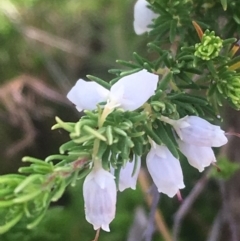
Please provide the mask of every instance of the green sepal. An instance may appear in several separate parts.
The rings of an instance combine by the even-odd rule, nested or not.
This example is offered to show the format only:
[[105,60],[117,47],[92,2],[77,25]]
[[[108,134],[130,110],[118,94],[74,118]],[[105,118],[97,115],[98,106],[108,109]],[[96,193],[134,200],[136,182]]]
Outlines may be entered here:
[[208,101],[204,98],[199,96],[192,95],[185,93],[180,93],[182,94],[173,95],[169,94],[168,97],[169,99],[173,99],[184,102],[195,104],[201,105],[205,106],[208,105]]
[[175,103],[178,109],[182,108],[182,109],[186,110],[189,114],[197,114],[197,112],[195,108],[194,108],[192,104],[181,102],[176,100],[172,101]]
[[237,14],[233,14],[233,16],[232,16],[235,21],[239,26],[240,24],[240,19],[238,15]]
[[[119,77],[117,77],[111,80],[110,83],[112,85],[113,85],[117,82],[118,82],[119,79],[121,79],[120,75]],[[120,73],[119,72],[119,74],[120,74]]]
[[158,88],[162,90],[168,89],[167,88],[168,86],[170,81],[172,80],[172,73],[171,71],[167,73],[159,82]]
[[82,171],[80,172],[82,173],[78,174],[78,180],[85,178],[91,171],[91,169],[86,169]]
[[110,90],[111,86],[110,84],[103,80],[95,76],[89,75],[87,75],[87,78],[97,83],[103,87],[109,90]]
[[238,40],[235,38],[230,38],[223,40],[223,45],[233,44]]
[[130,70],[121,72],[120,76],[123,77],[127,76],[140,71],[141,70],[143,69],[141,68],[137,68]]
[[79,138],[73,139],[73,141],[77,144],[81,144],[88,141],[96,139],[96,136],[94,135],[89,134],[84,136],[83,136]]
[[34,181],[38,180],[42,180],[42,178],[43,176],[39,174],[33,174],[35,175],[31,175],[25,178],[25,180],[24,180],[15,188],[14,193],[16,194],[20,192],[30,184],[34,183]]
[[132,140],[134,144],[133,151],[135,155],[142,156],[143,152],[143,144],[140,140],[139,138],[133,138]]
[[74,128],[74,124],[76,123],[70,123],[62,121],[59,117],[55,117],[55,119],[57,123],[58,124],[56,124],[50,129],[54,130],[60,128],[61,128],[69,132],[72,132]]
[[147,62],[144,62],[144,66],[143,64],[144,68],[145,69],[149,72],[152,73],[154,69],[154,67],[151,63]]
[[23,195],[21,195],[17,197],[14,199],[13,200],[14,203],[23,203],[29,201],[33,199],[42,193],[42,192],[41,188],[40,190],[37,190],[33,192]]
[[59,183],[56,189],[53,193],[51,199],[52,202],[54,202],[58,200],[63,194],[66,188],[66,183],[65,179],[60,179],[60,185]]
[[[88,126],[83,126],[83,130],[85,131],[91,135],[95,136],[96,138],[103,141],[107,141],[106,137],[101,134],[100,131],[101,130],[96,130]],[[103,127],[102,130],[103,132]]]
[[120,139],[118,143],[118,147],[120,151],[120,155],[122,158],[124,162],[129,160],[130,148],[127,144],[127,137],[124,137],[120,138]]
[[25,179],[25,176],[24,175],[16,174],[6,174],[8,175],[3,175],[1,176],[0,174],[0,184],[6,184],[4,183],[11,184],[12,184],[16,182],[19,183],[20,181]]
[[53,172],[53,166],[49,165],[48,167],[46,166],[42,166],[34,164],[31,165],[33,168],[34,173],[45,175]]
[[38,225],[42,220],[44,217],[46,212],[46,208],[38,217],[34,219],[35,220],[27,225],[27,229],[32,229]]
[[125,137],[127,136],[127,133],[121,129],[117,127],[113,127],[113,130],[115,133]]
[[112,145],[113,143],[113,132],[112,134],[113,130],[112,132],[112,126],[109,126],[109,124],[106,128],[106,136],[108,145]]
[[122,166],[118,165],[117,164],[117,168],[114,169],[114,173],[115,179],[117,190],[119,190],[119,183],[120,173]]
[[147,47],[153,50],[154,50],[160,54],[158,55],[162,55],[163,53],[167,53],[159,47],[159,46],[152,42],[151,42],[147,44]]
[[138,54],[135,52],[134,51],[133,56],[137,63],[141,66],[143,66],[144,62],[148,62],[146,61],[148,60],[142,57]]
[[[129,116],[130,121],[134,123],[134,122],[138,122],[145,121],[147,117],[146,113],[141,113],[139,114],[138,114],[134,116]],[[130,123],[129,124],[132,128],[132,123]]]
[[137,68],[140,67],[136,64],[129,61],[120,60],[116,60],[116,63],[118,63],[127,67],[133,68]]
[[[110,69],[109,68],[108,73],[117,75],[118,77],[122,71],[121,69]],[[110,81],[110,83],[111,83],[111,82]]]
[[[76,143],[75,142],[71,140],[72,141],[69,141],[61,145],[59,149],[60,154],[64,154],[66,151],[70,150],[75,147],[76,147]],[[45,162],[47,159],[46,157]]]
[[202,71],[196,68],[190,67],[192,68],[184,68],[184,71],[190,73],[197,74],[198,75],[202,75]]
[[107,170],[109,169],[109,163],[111,154],[112,156],[111,149],[112,148],[107,148],[103,154],[102,157],[102,164],[104,169]]
[[[134,160],[134,165],[132,175],[130,176],[134,176],[135,172],[136,174],[137,167],[139,164],[138,163],[138,159],[136,155],[135,155],[134,159],[133,162]],[[140,157],[140,161],[141,163],[141,159]]]
[[57,155],[52,155],[48,156],[45,160],[45,162],[50,162],[54,160],[63,160],[68,156],[64,155],[56,154]]
[[98,150],[97,157],[100,159],[102,159],[102,157],[106,150],[108,146],[106,143],[107,142],[100,141],[99,147]]
[[147,134],[151,139],[154,139],[152,140],[158,144],[158,145],[162,145],[162,141],[158,135],[156,134],[154,130],[150,129],[150,126],[149,128],[146,124],[144,127]]
[[[0,200],[0,208],[3,208],[13,206],[15,203],[14,204],[13,200]],[[1,233],[1,225],[0,227],[0,235]]]
[[177,20],[175,19],[174,18],[171,22],[170,27],[170,31],[169,38],[171,43],[173,43],[175,41],[177,26]]
[[49,163],[47,163],[44,161],[40,159],[39,159],[32,157],[26,156],[22,158],[22,162],[29,162],[45,166],[49,166]]
[[1,226],[0,227],[0,234],[2,234],[6,232],[20,221],[23,215],[23,214],[21,211],[19,214],[15,214],[13,219],[9,221],[5,224]]
[[[5,188],[0,188],[0,207],[1,209],[1,204],[2,200],[1,202],[2,199],[8,199],[5,197],[8,197],[8,195],[12,195],[12,188],[8,187],[3,187]],[[4,200],[3,202],[5,202]],[[7,200],[6,202],[8,202]]]
[[165,126],[164,125],[161,121],[157,120],[158,129],[157,127],[156,131],[164,144],[168,147],[169,151],[173,154],[174,158],[175,156],[178,160],[179,158],[179,154],[177,148],[177,144],[175,140],[174,136],[167,131],[167,127]]

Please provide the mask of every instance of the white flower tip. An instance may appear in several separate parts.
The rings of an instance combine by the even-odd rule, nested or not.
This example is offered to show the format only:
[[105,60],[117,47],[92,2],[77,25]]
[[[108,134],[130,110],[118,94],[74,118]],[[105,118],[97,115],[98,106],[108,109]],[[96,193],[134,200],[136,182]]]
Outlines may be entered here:
[[101,227],[104,231],[109,232],[110,232],[110,229],[108,224],[103,224]]
[[132,184],[131,187],[132,190],[136,190],[136,185],[134,184]]
[[99,230],[97,229],[102,228],[104,231],[109,232],[110,232],[109,224],[102,224],[101,226],[97,225],[93,225],[94,230]]
[[213,147],[219,147],[224,145],[227,144],[228,140],[226,136],[225,137],[225,132],[222,131],[222,134],[220,131],[219,134],[216,139],[213,145]]
[[203,172],[205,168],[202,166],[200,167],[195,167],[197,168],[199,172]]
[[145,33],[146,31],[147,33],[147,28],[141,28],[136,21],[136,19],[133,24],[135,33],[138,35],[141,35]]

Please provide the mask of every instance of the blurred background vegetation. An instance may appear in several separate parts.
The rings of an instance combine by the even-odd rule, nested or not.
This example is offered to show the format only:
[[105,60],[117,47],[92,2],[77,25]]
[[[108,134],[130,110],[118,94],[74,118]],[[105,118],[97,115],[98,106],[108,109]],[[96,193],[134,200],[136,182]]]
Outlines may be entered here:
[[[21,158],[26,155],[42,158],[57,152],[58,148],[68,138],[65,132],[49,130],[55,122],[54,116],[58,116],[65,121],[76,121],[79,116],[74,107],[65,98],[66,94],[78,78],[85,78],[86,74],[94,75],[107,80],[113,78],[107,73],[108,69],[117,67],[116,59],[131,60],[134,51],[147,55],[144,49],[147,42],[146,36],[136,36],[133,30],[133,10],[134,0],[115,1],[111,0],[0,0],[0,136],[0,174],[13,173],[22,165]],[[70,187],[62,199],[52,206],[39,226],[33,230],[26,230],[24,221],[20,223],[9,232],[0,237],[0,241],[13,241],[17,240],[28,241],[65,241],[93,240],[95,233],[85,219],[82,192],[82,182],[80,181],[76,187]],[[145,194],[138,185],[137,191],[128,190],[118,194],[117,212],[116,219],[111,223],[111,233],[101,233],[100,240],[128,241],[141,240],[130,237],[135,225],[139,225],[134,220],[139,214],[143,223],[141,227],[146,227],[148,218],[149,208],[145,201]],[[211,180],[204,191],[192,208],[183,223],[183,228],[181,232],[181,240],[188,241],[192,240],[196,241],[205,240],[209,234],[215,217],[221,205],[219,188],[215,181]],[[170,232],[173,223],[174,215],[181,203],[175,198],[171,199],[161,194],[159,206]],[[201,176],[195,169],[189,167],[188,162],[182,162],[186,186],[182,193],[183,198],[188,195]],[[157,231],[154,236],[154,240],[165,240]]]

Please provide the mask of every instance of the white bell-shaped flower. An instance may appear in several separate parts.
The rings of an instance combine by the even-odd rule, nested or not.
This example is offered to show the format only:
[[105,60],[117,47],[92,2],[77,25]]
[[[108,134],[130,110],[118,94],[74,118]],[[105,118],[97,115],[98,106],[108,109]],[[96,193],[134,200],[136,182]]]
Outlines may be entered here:
[[133,176],[132,174],[133,174],[135,162],[133,161],[131,162],[127,162],[125,166],[121,168],[120,172],[119,181],[119,191],[123,191],[128,188],[132,188],[134,191],[136,188],[137,179],[138,177],[141,165],[141,158],[139,157],[137,157],[136,164],[136,169]]
[[103,102],[108,102],[107,104],[110,109],[118,107],[123,109],[131,111],[136,109],[140,107],[154,94],[157,87],[158,79],[158,75],[150,73],[145,70],[137,72],[122,78],[111,87],[110,91],[98,84],[94,82],[88,82],[81,79],[77,82],[75,86],[71,89],[67,96],[70,101],[74,103],[79,111],[84,110],[82,109],[92,110],[96,109],[98,103]]
[[110,173],[103,169],[104,168],[98,167],[100,168],[95,168],[89,173],[84,182],[83,187],[83,193],[85,205],[85,212],[86,220],[93,225],[95,230],[101,228],[106,231],[110,231],[109,225],[115,216],[116,206],[116,193],[117,195],[116,185],[114,179],[115,177]]
[[191,165],[199,170],[199,172],[201,172],[205,169],[204,168],[208,166],[212,163],[216,162],[216,159],[213,151],[211,147],[199,146],[189,144],[182,141],[178,141],[180,151],[185,155],[190,165]]
[[148,26],[153,22],[151,21],[159,16],[159,15],[155,13],[150,9],[147,6],[150,4],[145,0],[139,0],[135,3],[134,10],[134,22],[133,24],[135,33],[138,35],[140,35],[144,33],[149,31],[150,29]]
[[158,189],[158,191],[164,193],[170,197],[172,197],[178,193],[179,189],[181,189],[185,187],[183,180],[183,175],[179,160],[176,159],[171,153],[166,146],[161,145],[161,146],[157,145],[154,143],[150,151],[147,156],[146,161],[147,167],[150,174],[154,182]]
[[227,139],[225,135],[225,133],[219,126],[215,125],[214,125],[199,117],[195,116],[187,116],[183,118],[176,121],[172,120],[170,124],[172,124],[178,135],[181,140],[185,142],[193,145],[211,147],[219,147],[227,143]]

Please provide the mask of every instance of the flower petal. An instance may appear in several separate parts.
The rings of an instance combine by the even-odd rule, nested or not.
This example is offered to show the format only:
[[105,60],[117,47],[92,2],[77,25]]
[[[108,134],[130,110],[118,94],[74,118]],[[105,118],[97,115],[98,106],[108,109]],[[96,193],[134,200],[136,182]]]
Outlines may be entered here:
[[86,220],[93,225],[95,230],[101,228],[106,231],[110,231],[109,226],[110,222],[114,219],[115,215],[116,205],[116,185],[114,180],[114,176],[109,173],[102,168],[96,169],[98,170],[93,169],[86,178],[83,185],[83,193],[85,204],[85,212]]
[[100,85],[95,82],[89,82],[82,80],[84,79],[79,79],[75,85],[69,92],[67,95],[67,97],[71,102],[75,104],[78,111],[81,111],[85,109],[88,110],[92,110],[96,109],[97,104],[104,101],[107,101],[109,94],[109,90],[106,89]]
[[185,155],[188,160],[189,164],[196,168],[201,172],[203,171],[205,167],[209,166],[211,163],[216,162],[216,159],[213,151],[212,148],[208,147],[191,145],[192,144],[185,143],[182,141],[178,141],[180,151]]
[[127,110],[131,111],[136,109],[140,107],[154,94],[157,87],[158,79],[158,75],[153,74],[146,71],[146,70],[142,70],[138,72],[127,76],[122,78],[116,83],[111,87],[110,94],[110,102],[118,103],[119,106],[125,110]]
[[177,194],[180,188],[181,189],[185,187],[184,183],[183,182],[183,175],[181,167],[179,162],[171,153],[168,149],[167,147],[157,145],[156,148],[152,147],[146,158],[147,167],[152,178],[154,182],[158,189],[158,191],[166,194],[170,197],[172,197]]
[[147,1],[143,0],[139,0],[135,3],[134,10],[134,21],[133,26],[134,24],[134,30],[137,35],[140,35],[144,33],[149,31],[151,29],[147,26],[151,24],[153,19],[158,17],[159,15],[155,13],[150,9],[147,7],[149,4]]
[[125,167],[122,167],[120,171],[119,182],[119,191],[121,191],[121,192],[128,188],[136,189],[136,186],[137,180],[141,165],[141,158],[139,157],[137,157],[136,164],[136,169],[134,175],[131,174],[133,174],[134,166],[135,165],[134,161],[126,163]]
[[227,139],[225,135],[225,133],[219,126],[213,125],[205,120],[199,117],[195,116],[188,116],[173,122],[173,126],[181,140],[187,143],[199,146],[214,147],[219,147],[227,143]]

